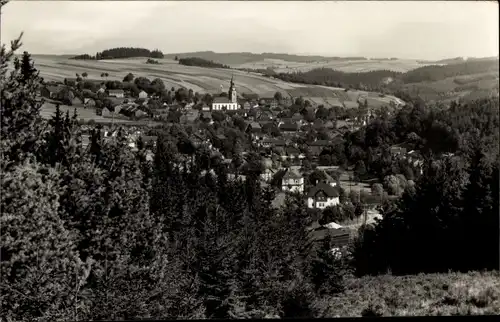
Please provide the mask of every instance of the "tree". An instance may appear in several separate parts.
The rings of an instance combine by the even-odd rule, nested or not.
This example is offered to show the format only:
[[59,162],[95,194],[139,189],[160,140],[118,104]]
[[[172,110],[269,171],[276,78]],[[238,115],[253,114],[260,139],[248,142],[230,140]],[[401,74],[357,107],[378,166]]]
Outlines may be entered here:
[[132,73],[129,73],[124,77],[123,82],[131,82],[133,81],[135,77]]
[[354,173],[355,181],[360,181],[366,174],[366,168],[365,164],[362,160],[358,160],[355,166]]
[[21,69],[20,69],[22,77],[21,78],[23,84],[24,84],[31,79],[36,78],[38,75],[37,69],[34,66],[34,62],[33,62],[29,53],[25,51],[23,54],[22,58]]
[[80,75],[84,78],[87,78],[88,77],[88,73],[86,72],[84,72]]
[[1,233],[1,241],[2,261],[0,265],[2,274],[1,295],[3,316],[8,319],[19,320],[30,320],[34,319],[53,320],[67,319],[69,315],[78,320],[77,296],[80,296],[80,289],[89,275],[91,260],[84,263],[80,261],[71,232],[66,229],[64,223],[58,215],[59,199],[59,178],[57,172],[35,163],[27,163],[15,166],[12,170],[1,174],[2,190],[8,197],[1,200],[2,211],[1,218],[3,225]]
[[279,92],[277,92],[274,94],[274,98],[277,102],[278,100],[278,104],[279,102],[280,104],[283,99],[283,96],[281,92],[277,91]]

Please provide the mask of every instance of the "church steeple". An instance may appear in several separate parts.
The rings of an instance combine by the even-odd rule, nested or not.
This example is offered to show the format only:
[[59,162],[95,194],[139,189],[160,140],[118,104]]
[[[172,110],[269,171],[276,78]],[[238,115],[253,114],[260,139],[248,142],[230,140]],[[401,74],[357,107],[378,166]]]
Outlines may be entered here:
[[228,95],[229,98],[232,103],[237,103],[237,95],[236,90],[234,84],[234,75],[232,75],[231,82],[230,81],[230,86],[229,90]]

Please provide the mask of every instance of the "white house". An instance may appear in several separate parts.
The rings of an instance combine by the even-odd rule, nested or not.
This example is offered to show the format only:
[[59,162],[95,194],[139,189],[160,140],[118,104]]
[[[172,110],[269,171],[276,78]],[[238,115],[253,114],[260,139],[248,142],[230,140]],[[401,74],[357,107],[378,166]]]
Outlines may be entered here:
[[237,99],[237,95],[233,80],[233,78],[232,77],[229,90],[227,99],[226,97],[215,97],[212,103],[212,110],[237,110],[240,108],[240,104],[238,104]]
[[331,184],[327,184],[326,182],[321,182],[309,190],[307,197],[307,202],[308,208],[324,209],[324,208],[337,205],[340,203],[339,198],[339,193],[338,188]]
[[144,99],[148,98],[148,94],[144,91],[141,91],[140,93],[139,91],[138,98],[143,99]]
[[124,91],[121,89],[113,89],[108,91],[108,95],[111,97],[122,98],[124,98]]
[[290,170],[288,170],[285,174],[282,179],[282,190],[285,191],[304,193],[304,179],[301,175],[294,171]]

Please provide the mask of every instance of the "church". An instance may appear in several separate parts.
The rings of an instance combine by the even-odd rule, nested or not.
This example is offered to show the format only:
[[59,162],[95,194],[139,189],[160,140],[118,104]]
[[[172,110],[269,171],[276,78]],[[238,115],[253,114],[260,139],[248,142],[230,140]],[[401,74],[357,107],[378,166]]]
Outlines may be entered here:
[[219,110],[217,111],[226,110],[238,110],[240,107],[237,101],[237,96],[236,89],[234,85],[233,77],[231,78],[230,87],[228,93],[228,97],[214,97],[212,105],[212,110]]

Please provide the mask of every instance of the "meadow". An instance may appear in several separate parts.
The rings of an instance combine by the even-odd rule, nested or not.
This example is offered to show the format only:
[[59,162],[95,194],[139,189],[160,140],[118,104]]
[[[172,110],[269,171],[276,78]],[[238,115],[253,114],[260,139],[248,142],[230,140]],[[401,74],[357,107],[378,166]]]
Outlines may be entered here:
[[305,72],[317,68],[329,68],[344,72],[367,72],[377,70],[387,70],[399,72],[405,72],[427,65],[414,60],[407,59],[387,60],[351,60],[347,61],[331,60],[326,60],[307,63],[305,62],[294,62],[277,59],[262,59],[264,60],[236,65],[231,66],[235,68],[258,69],[265,69],[269,67],[274,69],[277,73]]
[[472,272],[470,273],[424,274],[409,276],[397,276],[385,275],[373,277],[353,278],[347,281],[347,290],[337,296],[325,297],[316,303],[321,309],[324,317],[392,316],[419,316],[480,315],[500,315],[500,276],[498,272]]
[[[327,100],[336,98],[342,102],[348,100],[355,100],[360,96],[373,96],[375,100],[373,106],[388,104],[391,100],[398,101],[393,97],[378,98],[378,94],[359,91],[350,91],[346,94],[343,89],[323,86],[294,84],[271,78],[265,77],[255,73],[229,69],[214,69],[180,65],[175,60],[167,59],[159,59],[160,65],[145,64],[146,58],[140,58],[92,61],[72,60],[65,57],[51,56],[41,56],[33,55],[36,66],[43,78],[48,81],[61,81],[65,78],[74,78],[77,74],[88,73],[88,79],[121,80],[129,73],[133,73],[137,77],[146,77],[150,79],[160,78],[167,88],[181,88],[191,89],[195,92],[215,94],[228,90],[230,79],[234,76],[237,92],[242,93],[254,93],[262,97],[272,97],[276,92],[280,92],[287,97],[297,97],[301,96],[317,104],[323,104],[328,107],[332,104]],[[101,78],[101,73],[108,73],[108,77]]]

